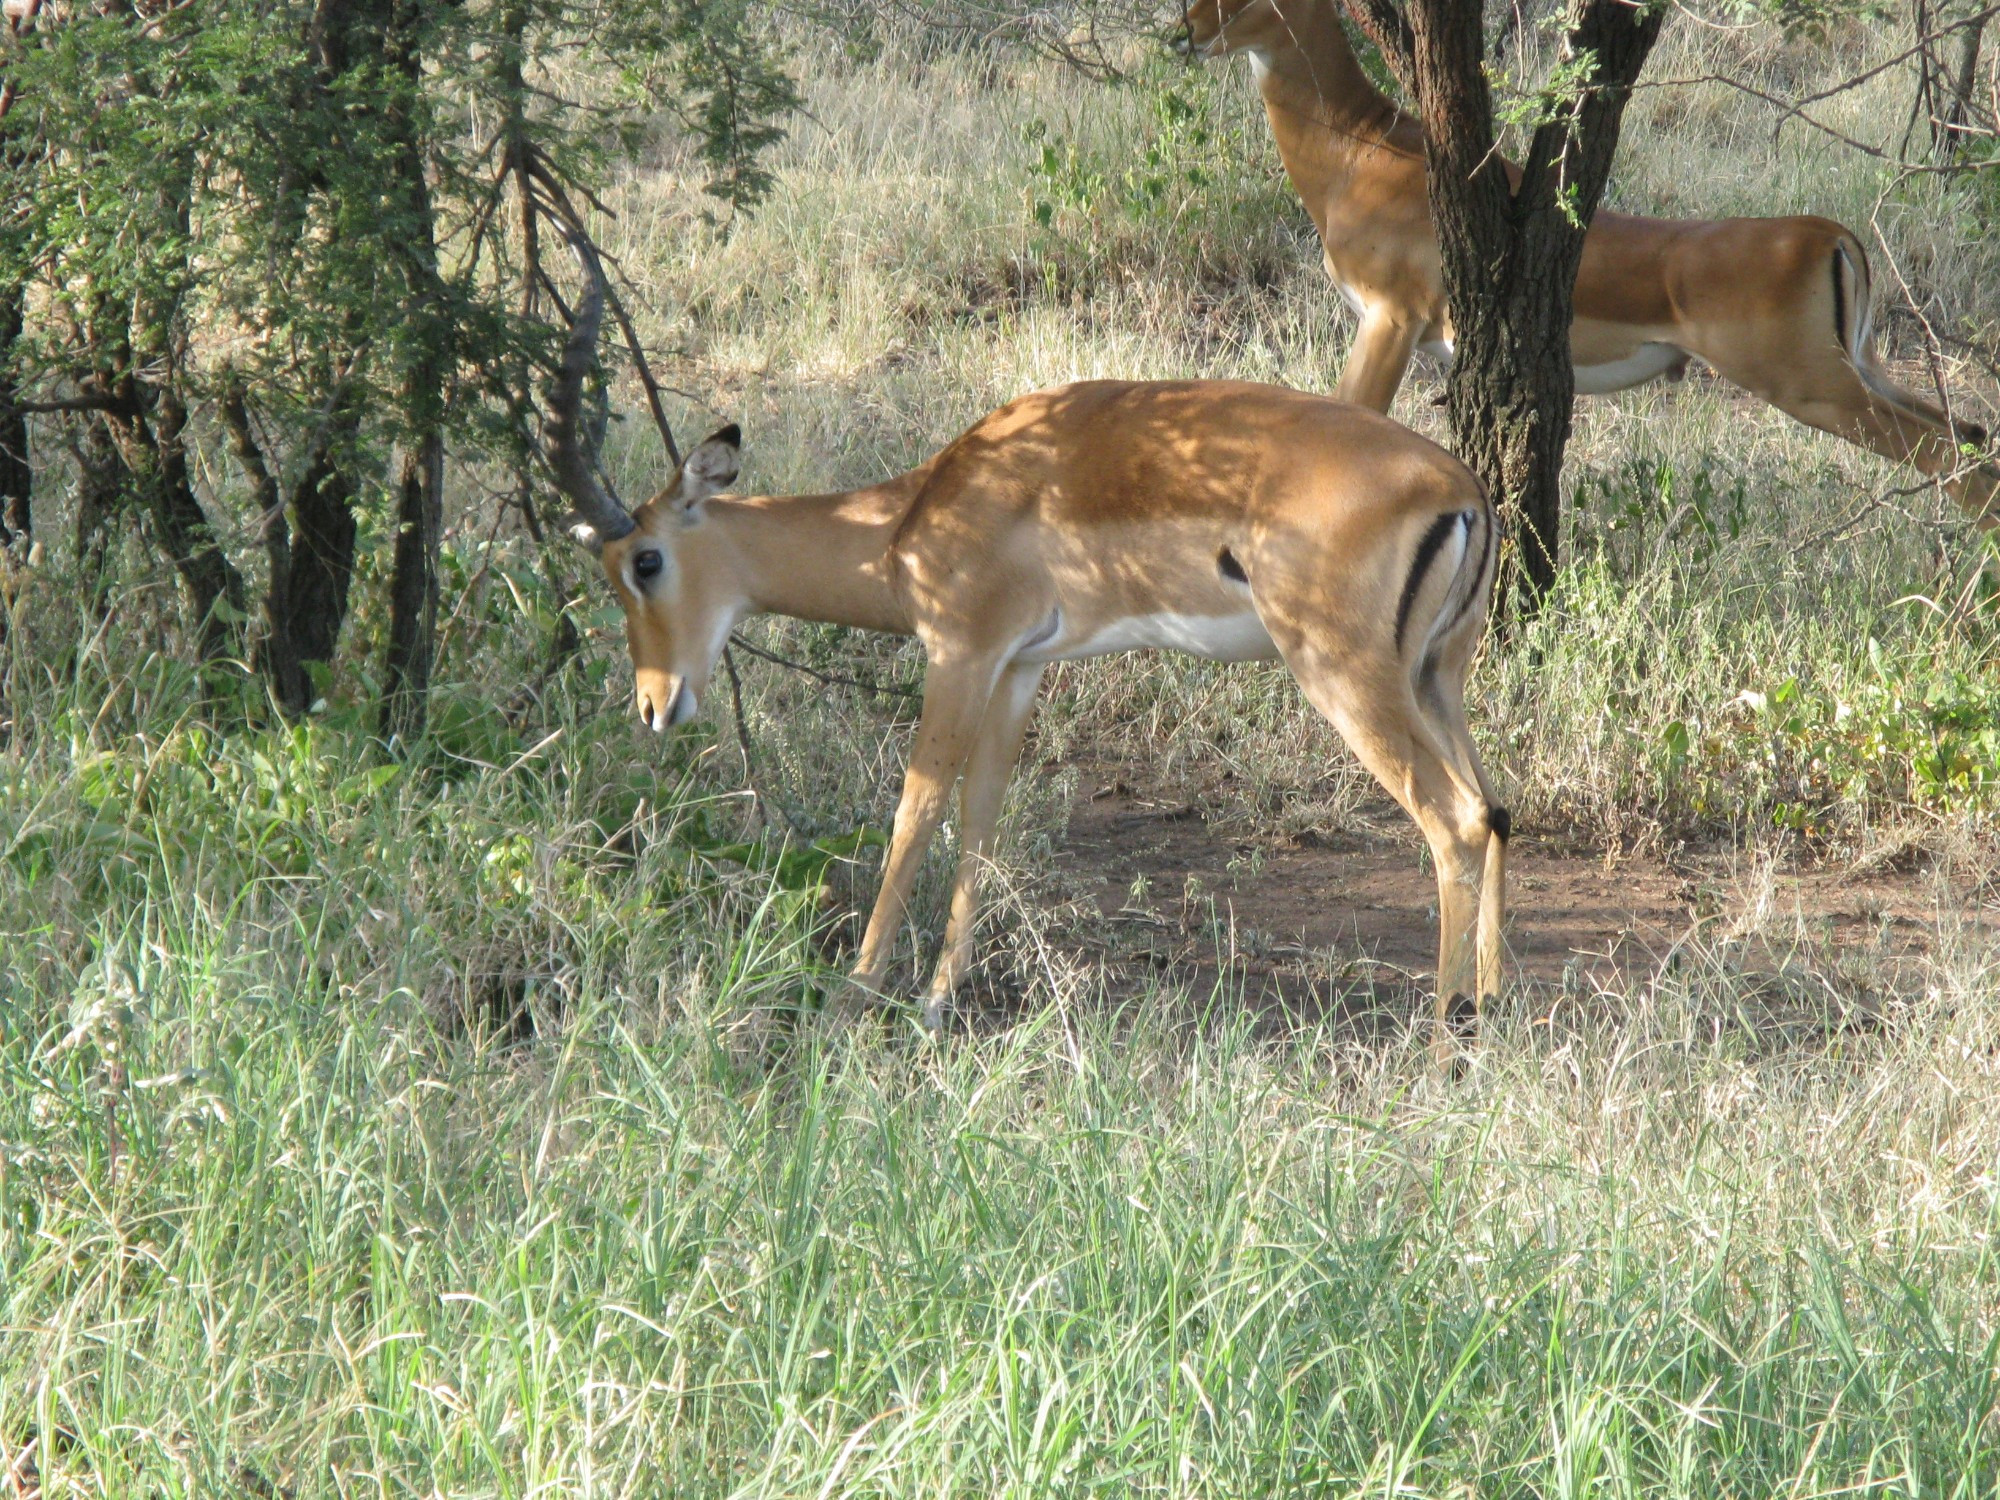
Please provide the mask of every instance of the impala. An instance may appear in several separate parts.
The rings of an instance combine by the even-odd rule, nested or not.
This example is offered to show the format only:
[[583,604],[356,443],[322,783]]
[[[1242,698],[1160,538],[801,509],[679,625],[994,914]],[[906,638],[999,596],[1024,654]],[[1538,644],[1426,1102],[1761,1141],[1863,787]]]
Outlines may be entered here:
[[625,615],[640,720],[659,731],[694,717],[733,625],[760,611],[917,637],[927,657],[922,705],[878,894],[851,976],[859,992],[880,994],[920,861],[960,777],[961,848],[942,953],[924,998],[925,1022],[934,1027],[972,955],[977,881],[990,852],[1004,794],[1048,663],[1161,646],[1223,661],[1280,658],[1365,765],[1418,824],[1436,859],[1440,920],[1437,1047],[1469,999],[1472,1024],[1499,984],[1508,815],[1491,793],[1465,722],[1464,682],[1483,627],[1498,548],[1494,516],[1478,481],[1446,451],[1378,414],[1327,398],[1249,383],[1092,381],[1035,393],[1000,407],[912,472],[844,493],[720,497],[739,470],[739,432],[732,425],[698,445],[659,494],[629,514],[602,484],[578,412],[602,313],[602,273],[587,245],[575,244],[588,284],[549,399],[549,463],[576,511],[571,530],[595,549]]
[[[1680,372],[1694,355],[1722,376],[1801,421],[1935,476],[1983,526],[1999,525],[2000,469],[1962,462],[1960,446],[1984,447],[1987,434],[1890,381],[1872,345],[1869,262],[1856,236],[1824,217],[1665,221],[1599,210],[1591,222],[1574,291],[1573,353],[1578,394],[1609,393]],[[1343,33],[1336,0],[1190,0],[1184,11],[1188,49],[1199,57],[1248,54],[1285,169],[1318,228],[1327,272],[1358,318],[1359,328],[1335,393],[1386,413],[1416,348],[1449,357],[1453,336],[1427,194],[1422,129],[1369,81]]]

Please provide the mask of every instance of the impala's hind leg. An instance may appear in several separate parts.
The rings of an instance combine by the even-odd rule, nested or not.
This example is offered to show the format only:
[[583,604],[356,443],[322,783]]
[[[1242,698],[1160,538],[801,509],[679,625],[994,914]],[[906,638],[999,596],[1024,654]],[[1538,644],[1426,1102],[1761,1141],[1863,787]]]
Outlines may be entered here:
[[[1453,1029],[1465,1023],[1475,1030],[1484,998],[1498,979],[1498,902],[1493,902],[1490,920],[1481,921],[1494,826],[1468,738],[1460,748],[1452,745],[1417,698],[1403,663],[1392,658],[1366,664],[1336,664],[1306,642],[1278,643],[1309,701],[1332,722],[1363,764],[1417,823],[1432,851],[1438,880],[1440,933],[1434,1050],[1442,1062],[1454,1051]],[[1492,951],[1485,966],[1480,963],[1480,930],[1491,926]]]
[[1511,822],[1507,809],[1501,805],[1485,775],[1465,716],[1463,688],[1477,634],[1468,631],[1442,661],[1420,669],[1415,687],[1418,705],[1430,722],[1459,786],[1477,786],[1486,809],[1487,834],[1478,912],[1476,976],[1479,1009],[1500,994],[1502,966],[1502,930],[1505,914],[1506,858]]
[[1364,313],[1335,392],[1336,398],[1365,406],[1387,415],[1407,370],[1419,332],[1417,327],[1398,322],[1385,312]]
[[1908,464],[1923,475],[1940,479],[1955,502],[1984,528],[2000,527],[2000,473],[1991,462],[1974,461],[1961,451],[1961,444],[1977,449],[1984,446],[1987,435],[1973,423],[1953,423],[1934,405],[1892,387],[1882,391],[1850,367],[1843,367],[1842,378],[1825,381],[1831,392],[1806,398],[1793,397],[1776,403],[1803,422],[1837,435],[1891,459]]
[[1974,423],[1953,421],[1935,404],[1894,384],[1867,347],[1853,357],[1829,340],[1798,363],[1776,371],[1721,350],[1712,361],[1719,374],[1766,400],[1799,421],[1939,479],[1956,502],[1986,529],[2000,526],[2000,470],[1992,462],[1969,459],[1960,446],[1985,447],[1988,435]]

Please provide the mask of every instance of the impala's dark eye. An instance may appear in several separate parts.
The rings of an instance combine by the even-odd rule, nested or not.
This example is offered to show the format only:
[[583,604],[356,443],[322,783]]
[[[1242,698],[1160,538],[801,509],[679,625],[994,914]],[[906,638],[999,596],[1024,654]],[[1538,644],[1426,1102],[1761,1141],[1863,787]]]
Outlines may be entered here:
[[663,556],[657,549],[649,549],[638,552],[633,559],[632,566],[635,577],[642,581],[651,579],[661,572],[663,565]]

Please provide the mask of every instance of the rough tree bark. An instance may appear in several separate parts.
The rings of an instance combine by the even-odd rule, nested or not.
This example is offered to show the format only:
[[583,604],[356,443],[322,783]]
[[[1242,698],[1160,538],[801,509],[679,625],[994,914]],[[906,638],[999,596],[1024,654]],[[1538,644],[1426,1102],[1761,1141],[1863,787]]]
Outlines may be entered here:
[[126,370],[115,387],[120,404],[105,415],[105,422],[152,526],[181,584],[186,619],[196,635],[199,659],[207,663],[233,657],[240,643],[238,624],[244,617],[245,595],[242,578],[226,555],[194,490],[186,445],[187,411],[171,386],[154,390],[142,385]]
[[422,734],[427,720],[427,697],[433,671],[438,597],[437,563],[441,541],[444,442],[434,425],[404,451],[398,485],[397,531],[390,591],[391,617],[385,657],[386,681],[379,728],[384,739],[406,743]]
[[1663,7],[1629,0],[1571,0],[1563,56],[1579,69],[1573,86],[1552,97],[1519,170],[1499,156],[1485,56],[1482,7],[1474,0],[1346,0],[1347,7],[1406,85],[1426,134],[1428,189],[1456,342],[1447,386],[1450,423],[1457,451],[1517,519],[1522,610],[1532,610],[1554,579],[1559,559],[1561,462],[1570,427],[1574,380],[1569,337],[1574,283],[1586,232],[1609,172],[1629,91],[1660,31]]
[[262,633],[256,648],[256,665],[281,709],[294,718],[307,712],[316,695],[311,666],[332,664],[347,606],[356,545],[352,476],[339,457],[358,435],[359,415],[335,390],[334,405],[304,457],[304,472],[289,498],[283,494],[253,430],[245,397],[240,387],[226,389],[218,406],[230,445],[251,487],[257,532],[268,560]]
[[[434,210],[416,123],[397,112],[389,122],[398,133],[396,177],[390,188],[407,223],[402,260],[411,353],[403,394],[405,434],[397,488],[398,508],[380,732],[386,740],[408,742],[423,733],[434,662],[444,483],[444,403],[452,356],[450,319],[439,274]],[[422,62],[417,36],[418,0],[394,0],[381,38],[384,64],[404,77],[412,98],[421,86]]]
[[0,290],[0,546],[12,545],[18,538],[24,549],[32,538],[31,507],[32,471],[29,459],[29,436],[26,416],[15,407],[21,397],[15,380],[14,349],[24,329],[24,288],[17,284]]
[[1913,21],[1918,43],[1919,78],[1912,128],[1920,117],[1927,125],[1933,161],[1949,164],[1960,159],[1968,143],[1987,133],[1975,118],[1975,95],[1984,33],[1990,19],[1982,9],[1956,18],[1948,17],[1949,4],[1935,4],[1930,0],[1914,0]]
[[73,546],[84,590],[84,602],[94,623],[103,623],[109,608],[108,559],[116,539],[112,527],[126,503],[128,478],[107,424],[99,414],[84,418],[80,429],[70,432],[70,445],[77,469],[77,486],[73,530]]
[[300,664],[332,666],[348,607],[357,540],[357,525],[353,510],[356,491],[354,474],[347,458],[359,437],[362,414],[348,401],[337,405],[327,435],[319,442],[291,499],[293,522],[287,620],[293,646]]
[[290,629],[289,590],[292,567],[290,530],[281,491],[255,438],[242,390],[232,387],[224,392],[219,407],[230,445],[249,482],[256,514],[256,529],[267,557],[264,632],[256,647],[255,664],[280,706],[291,715],[305,712],[309,687],[299,664]]
[[[25,329],[25,284],[15,282],[0,289],[0,545],[12,544],[18,537],[24,550],[32,538],[31,511],[32,476],[27,418],[15,405],[20,398],[15,369],[15,346]],[[41,9],[41,0],[27,0],[8,7],[6,26],[10,40],[17,42],[25,30],[33,27]],[[0,147],[0,181],[18,184],[23,160],[22,147],[10,141]],[[4,121],[17,96],[12,78],[0,83],[0,121]]]

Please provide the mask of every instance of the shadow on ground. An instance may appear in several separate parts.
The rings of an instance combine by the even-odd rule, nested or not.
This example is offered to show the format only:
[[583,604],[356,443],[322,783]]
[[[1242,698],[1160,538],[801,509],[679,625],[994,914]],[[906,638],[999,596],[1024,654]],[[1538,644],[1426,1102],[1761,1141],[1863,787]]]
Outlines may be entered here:
[[[1116,781],[1093,789],[1087,776],[1059,848],[1064,873],[1102,918],[1094,937],[1112,993],[1139,994],[1165,978],[1194,996],[1215,995],[1305,1021],[1336,1016],[1364,1030],[1405,1027],[1428,1009],[1436,955],[1436,884],[1421,843],[1386,799],[1355,833],[1290,842],[1249,838],[1209,824],[1196,806],[1154,801]],[[1538,1019],[1566,1006],[1605,1003],[1674,972],[1712,972],[1771,1024],[1868,1025],[1897,1001],[1919,991],[1947,923],[1976,936],[2000,921],[1972,897],[1952,909],[1947,878],[1921,858],[1869,869],[1788,863],[1769,853],[1729,847],[1610,859],[1525,833],[1517,834],[1511,853],[1508,981],[1512,999]],[[975,986],[974,1008],[1011,1010],[1018,997]]]

